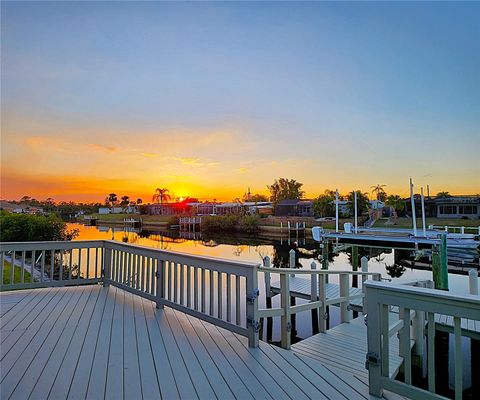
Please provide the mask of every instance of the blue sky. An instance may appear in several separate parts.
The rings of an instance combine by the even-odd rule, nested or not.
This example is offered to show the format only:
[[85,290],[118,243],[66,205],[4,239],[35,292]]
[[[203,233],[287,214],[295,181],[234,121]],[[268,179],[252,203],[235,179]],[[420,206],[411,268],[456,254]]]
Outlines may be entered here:
[[[303,181],[310,196],[335,186],[345,191],[385,182],[391,191],[407,192],[409,175],[420,185],[428,184],[439,190],[474,193],[480,191],[478,153],[480,133],[480,3],[116,3],[2,3],[2,180],[13,196],[36,184],[36,176],[53,185],[57,181],[56,197],[71,196],[87,192],[90,197],[106,186],[142,194],[162,184],[205,197],[216,190],[228,198],[250,186],[259,192],[280,175]],[[74,188],[60,185],[70,178],[79,182]],[[52,158],[40,153],[38,147],[51,149]],[[19,156],[33,162],[16,164]]]

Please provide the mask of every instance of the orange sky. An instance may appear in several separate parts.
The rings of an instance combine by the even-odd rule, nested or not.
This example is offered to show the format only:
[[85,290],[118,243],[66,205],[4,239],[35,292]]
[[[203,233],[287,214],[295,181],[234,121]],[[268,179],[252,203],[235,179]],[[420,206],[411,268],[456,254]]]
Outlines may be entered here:
[[475,194],[480,192],[479,132],[478,23],[472,4],[431,4],[427,3],[351,4],[320,2],[301,3],[61,2],[1,2],[1,198],[18,199],[25,195],[45,199],[102,202],[109,192],[150,201],[156,187],[168,188],[176,197],[228,200],[243,196],[249,186],[253,193],[267,193],[267,186],[280,176],[303,182],[307,197],[314,197],[328,189],[371,191],[370,186],[385,183],[387,192],[408,196],[410,176],[418,187],[429,184],[432,193]]

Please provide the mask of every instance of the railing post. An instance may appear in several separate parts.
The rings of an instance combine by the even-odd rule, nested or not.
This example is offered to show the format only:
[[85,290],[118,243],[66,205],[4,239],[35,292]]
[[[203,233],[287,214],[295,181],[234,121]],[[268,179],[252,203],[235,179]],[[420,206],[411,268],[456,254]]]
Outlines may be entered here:
[[[317,300],[318,295],[317,290],[317,283],[316,276],[317,275],[313,274],[311,276],[311,300],[312,302]],[[317,267],[315,262],[313,261],[311,264],[311,270],[314,271],[315,271]]]
[[324,332],[326,332],[326,324],[328,316],[327,313],[327,306],[325,305],[326,301],[326,275],[324,274],[320,274],[318,275],[319,281],[319,286],[318,284],[319,294],[319,300],[322,301],[322,305],[320,309],[319,316],[319,331],[323,333]]
[[164,261],[160,259],[157,259],[157,269],[155,274],[156,278],[156,308],[159,309],[163,309],[164,307],[164,286],[165,288],[164,282],[165,276],[164,265]]
[[345,298],[345,301],[342,301],[340,305],[341,319],[342,323],[350,321],[350,317],[348,308],[349,304],[349,275],[347,274],[340,274],[340,297]]
[[[111,270],[112,258],[112,250],[108,245],[108,244],[104,242],[104,254],[102,262],[103,276],[103,287],[108,287],[110,283]],[[78,274],[80,274],[80,267],[79,265],[79,270]]]
[[281,318],[281,347],[286,349],[290,349],[291,341],[291,330],[292,328],[291,324],[290,303],[290,291],[289,286],[290,280],[288,274],[282,273],[280,276],[280,285],[281,307],[283,309],[284,313]]
[[377,289],[369,287],[367,282],[366,287],[367,311],[367,335],[368,351],[366,356],[369,374],[369,394],[379,397],[382,397],[383,393],[381,382],[381,348],[380,325],[380,315],[379,311],[380,307],[378,303]]
[[247,322],[248,336],[248,343],[249,347],[258,347],[259,343],[259,331],[260,329],[258,299],[259,294],[258,285],[258,266],[253,267],[255,268],[251,268],[249,275],[246,280],[246,290],[247,294],[246,309]]

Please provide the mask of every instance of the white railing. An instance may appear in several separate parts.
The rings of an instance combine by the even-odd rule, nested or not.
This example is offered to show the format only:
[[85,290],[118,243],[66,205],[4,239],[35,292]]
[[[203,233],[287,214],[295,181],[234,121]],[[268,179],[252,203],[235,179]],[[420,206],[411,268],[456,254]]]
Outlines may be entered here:
[[104,258],[104,241],[51,241],[44,242],[0,243],[0,250],[0,291],[41,287],[46,287],[97,283],[103,280],[102,274]]
[[[373,272],[349,271],[321,270],[316,270],[316,264],[312,262],[312,269],[271,268],[269,258],[266,258],[266,265],[257,270],[265,273],[265,278],[267,290],[271,279],[270,275],[274,273],[280,274],[280,299],[281,307],[261,309],[258,312],[258,318],[267,318],[279,316],[281,319],[281,347],[289,349],[291,345],[291,316],[297,313],[312,310],[317,310],[317,314],[319,318],[319,328],[320,332],[326,332],[326,324],[327,306],[340,305],[340,310],[341,322],[348,322],[350,319],[349,310],[351,301],[364,298],[365,294],[362,292],[355,295],[350,295],[350,277],[355,276],[361,276],[364,282],[369,276],[374,280],[381,280],[381,274]],[[291,275],[310,275],[311,291],[310,301],[307,303],[291,306],[290,279]],[[326,288],[328,276],[338,275],[339,283],[339,296],[334,298],[326,298]]]
[[433,230],[443,230],[448,233],[457,233],[464,234],[469,232],[480,235],[480,226],[447,226],[449,225],[442,226],[434,225],[430,225],[429,224],[428,229]]
[[257,264],[237,262],[160,250],[110,241],[74,241],[70,242],[42,242],[0,243],[0,277],[6,268],[10,269],[7,281],[1,280],[0,291],[30,288],[101,283],[106,287],[110,284],[156,302],[157,308],[162,308],[166,305],[242,335],[248,337],[250,346],[258,347],[258,303]]
[[[436,331],[435,314],[439,314],[453,317],[455,384],[455,399],[461,399],[463,391],[462,350],[461,346],[462,332],[462,321],[469,320],[480,321],[480,297],[471,295],[456,295],[439,290],[369,281],[365,283],[366,289],[367,313],[368,347],[367,359],[369,367],[369,388],[372,395],[381,396],[384,389],[415,399],[445,399],[436,393],[435,386],[435,337]],[[412,315],[423,315],[427,324],[422,323],[415,340],[423,342],[424,336],[423,327],[426,326],[427,350],[428,391],[412,385],[410,344]],[[404,382],[393,380],[389,375],[389,339],[395,332],[399,333],[399,344],[400,354],[404,362]],[[392,307],[398,307],[399,313],[399,320],[392,326],[389,320]]]
[[158,309],[165,305],[219,326],[248,337],[250,346],[258,346],[258,305],[257,264],[232,261],[154,249],[113,242],[106,242],[106,258],[111,260],[111,268],[106,272],[109,283],[118,287],[156,302]]

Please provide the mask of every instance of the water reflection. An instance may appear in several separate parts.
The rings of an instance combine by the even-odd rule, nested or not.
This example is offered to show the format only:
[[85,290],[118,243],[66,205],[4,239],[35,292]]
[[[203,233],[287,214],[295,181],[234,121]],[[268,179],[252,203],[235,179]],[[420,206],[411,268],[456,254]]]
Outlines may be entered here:
[[[289,266],[290,250],[295,250],[295,268],[310,268],[310,264],[315,261],[320,269],[322,250],[314,240],[302,239],[272,238],[262,236],[212,235],[203,235],[198,232],[181,232],[174,230],[159,231],[107,226],[91,227],[78,224],[71,224],[73,228],[78,228],[80,233],[77,240],[100,239],[113,240],[165,250],[169,250],[201,255],[258,263],[262,263],[265,257],[269,256],[274,268],[284,268]],[[396,250],[389,248],[384,248],[353,246],[342,244],[332,244],[328,256],[328,268],[336,270],[351,270],[360,269],[360,259],[365,256],[369,259],[369,271],[381,273],[382,277],[386,279],[397,280],[432,279],[431,262],[426,253],[418,257],[414,251]],[[461,264],[451,263],[449,276],[450,290],[464,293],[468,293],[468,280],[464,275],[470,268],[479,266],[477,257],[473,263]]]

